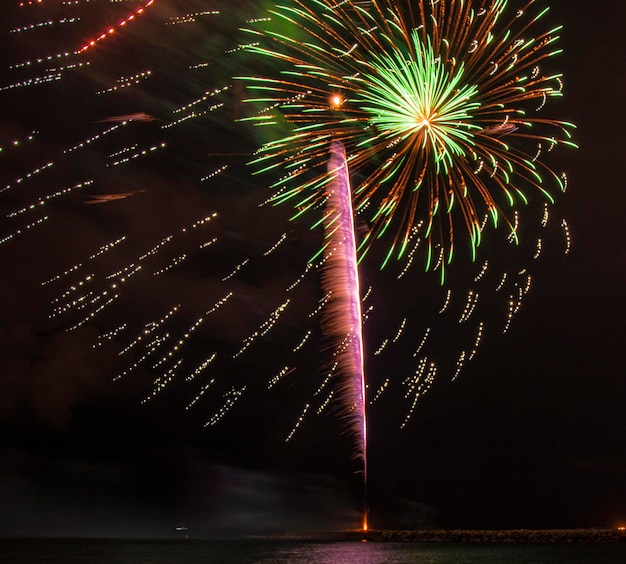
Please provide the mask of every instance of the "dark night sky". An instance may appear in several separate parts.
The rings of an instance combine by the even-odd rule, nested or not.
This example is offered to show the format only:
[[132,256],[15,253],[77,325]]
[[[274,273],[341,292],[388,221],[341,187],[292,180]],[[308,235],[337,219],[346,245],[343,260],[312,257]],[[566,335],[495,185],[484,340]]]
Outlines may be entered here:
[[[62,72],[63,79],[48,84],[0,90],[0,186],[12,186],[0,193],[1,237],[41,216],[34,210],[9,219],[5,215],[75,183],[93,178],[91,186],[52,199],[43,207],[50,220],[0,246],[0,535],[169,536],[184,522],[196,537],[357,527],[360,519],[360,481],[353,473],[350,439],[340,434],[337,417],[308,415],[290,443],[284,438],[319,385],[322,362],[317,324],[306,317],[322,294],[315,273],[304,280],[280,323],[240,359],[230,359],[242,341],[284,300],[284,288],[297,277],[320,241],[304,224],[287,224],[288,210],[256,207],[267,195],[244,166],[257,141],[232,119],[241,110],[236,93],[223,96],[225,108],[167,130],[174,110],[245,71],[246,59],[214,56],[236,46],[235,30],[243,15],[222,8],[221,16],[201,16],[196,24],[163,25],[168,19],[185,13],[222,7],[219,1],[162,0],[116,37],[83,55],[90,66]],[[456,381],[442,373],[419,404],[407,429],[399,429],[408,405],[396,385],[371,408],[369,423],[369,502],[373,527],[437,526],[478,528],[611,527],[626,523],[626,403],[624,330],[626,266],[623,225],[623,72],[625,6],[621,0],[590,2],[552,0],[552,19],[565,24],[559,65],[565,74],[565,98],[554,106],[560,117],[576,122],[579,151],[560,150],[553,164],[568,170],[569,188],[554,210],[554,228],[547,229],[545,256],[532,265],[533,286],[507,333],[502,335],[505,296],[487,296],[477,314],[485,323],[484,344]],[[377,313],[365,327],[369,350],[394,331],[402,314],[409,318],[409,344],[381,360],[368,361],[371,389],[388,377],[398,382],[425,327],[433,323],[432,356],[452,364],[469,337],[442,319],[428,319],[440,307],[442,291],[430,275],[419,273],[408,282],[387,287],[388,279],[365,265],[364,282],[381,289],[372,298]],[[35,68],[7,68],[37,55],[71,50],[142,2],[113,4],[103,1],[69,9],[47,0],[44,7],[8,8],[2,31],[0,87],[37,75]],[[168,329],[177,339],[229,289],[233,301],[212,315],[184,346],[183,365],[187,374],[214,350],[221,355],[204,377],[217,382],[194,408],[184,409],[205,381],[186,383],[181,375],[153,400],[142,406],[157,373],[143,368],[115,381],[128,364],[116,353],[150,321],[181,304]],[[82,316],[72,312],[48,320],[52,300],[85,274],[94,274],[94,293],[110,285],[105,276],[128,264],[171,233],[175,241],[127,282],[118,301],[80,329],[65,331]],[[64,155],[63,150],[111,126],[100,119],[142,111],[159,118],[153,122],[133,122],[88,148]],[[215,427],[203,428],[231,387],[248,386],[237,405]],[[149,147],[165,141],[167,148],[114,167],[110,155],[126,146]],[[62,14],[82,17],[80,22],[12,34],[8,30]],[[124,77],[150,68],[154,75],[116,93],[94,94]],[[94,339],[124,322],[128,327],[122,336],[93,349]],[[42,282],[81,261],[87,263],[79,273],[42,287]],[[298,334],[312,329],[311,343],[299,356],[289,352]],[[101,246],[124,235],[127,240],[95,261],[85,260]],[[297,369],[269,392],[267,381],[287,364]],[[189,254],[183,265],[156,277],[153,273],[184,252]],[[572,235],[571,253],[564,254],[560,218],[566,218]],[[220,216],[202,228],[180,231],[215,210]],[[221,279],[247,257],[253,257],[240,274],[225,283]],[[277,253],[261,256],[284,231],[288,240]],[[50,160],[55,166],[20,183],[15,181]],[[460,258],[460,273],[451,275],[451,288],[469,280]],[[225,163],[230,168],[210,181],[198,181]],[[219,241],[206,252],[197,252],[198,245],[216,236]],[[93,205],[94,197],[114,194],[126,197]],[[494,244],[493,264],[503,264],[503,253]],[[34,141],[10,145],[37,129]],[[210,60],[206,70],[187,68]]]

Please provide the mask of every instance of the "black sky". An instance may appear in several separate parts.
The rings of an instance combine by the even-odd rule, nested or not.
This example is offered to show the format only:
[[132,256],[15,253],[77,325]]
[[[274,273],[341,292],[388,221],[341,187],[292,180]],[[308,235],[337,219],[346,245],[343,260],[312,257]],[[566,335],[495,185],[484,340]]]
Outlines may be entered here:
[[[226,105],[218,112],[165,131],[174,109],[241,74],[245,59],[212,56],[236,46],[235,30],[242,16],[213,2],[163,0],[122,33],[83,56],[90,66],[62,72],[64,78],[49,84],[0,90],[1,187],[2,236],[42,215],[29,210],[16,219],[4,216],[62,188],[93,178],[93,185],[53,199],[43,207],[50,220],[0,246],[0,535],[168,536],[183,522],[197,537],[357,527],[360,519],[360,480],[353,475],[350,438],[341,437],[336,417],[308,415],[291,442],[283,441],[322,381],[319,329],[307,316],[321,296],[315,274],[304,279],[282,321],[241,359],[231,360],[244,338],[280,304],[284,291],[319,244],[319,235],[304,224],[288,224],[288,210],[256,207],[266,197],[244,164],[258,141],[231,119],[242,111],[235,95],[215,96]],[[561,116],[576,123],[579,151],[561,151],[554,162],[568,171],[569,188],[554,210],[554,227],[546,230],[545,255],[532,266],[533,286],[507,333],[502,335],[507,296],[487,296],[478,314],[485,323],[485,343],[454,383],[443,373],[421,400],[406,430],[399,428],[408,407],[397,386],[372,407],[369,425],[369,503],[374,527],[612,527],[626,523],[626,403],[624,334],[626,259],[623,231],[623,99],[626,94],[623,72],[625,6],[618,0],[599,3],[553,0],[551,17],[565,26],[559,63],[565,74],[565,99],[554,106]],[[182,308],[167,328],[178,338],[225,293],[233,290],[232,303],[212,315],[185,347],[185,375],[215,350],[221,355],[208,374],[217,380],[205,399],[185,411],[199,385],[177,380],[151,402],[140,403],[153,389],[154,374],[143,368],[115,381],[127,365],[118,355],[121,338],[94,349],[99,333],[127,322],[129,338],[178,303]],[[363,267],[364,280],[381,289],[372,298],[378,317],[365,328],[370,349],[395,330],[405,310],[416,320],[410,344],[382,360],[370,359],[372,390],[388,376],[400,379],[413,347],[430,322],[438,339],[430,350],[445,366],[473,336],[434,318],[444,293],[428,274],[392,287],[374,268]],[[104,25],[144,2],[112,4],[103,1],[70,9],[48,0],[46,7],[10,7],[2,31],[2,86],[37,75],[32,68],[8,68],[33,56],[75,49]],[[106,275],[128,264],[171,233],[175,241],[126,284],[120,300],[78,330],[66,331],[82,315],[70,312],[50,320],[51,303],[78,275],[42,287],[41,283],[81,261],[89,263],[81,272],[95,275],[94,291],[107,287]],[[90,148],[68,155],[63,150],[107,127],[102,118],[144,111],[158,121],[135,122]],[[114,168],[107,156],[125,146],[150,147],[163,141],[168,147]],[[204,427],[230,389],[247,385],[247,392],[217,426]],[[11,33],[12,29],[72,11],[83,20],[38,31]],[[154,76],[118,93],[97,95],[119,77],[151,68]],[[158,277],[154,272],[215,236],[220,240],[207,252],[192,252],[181,267]],[[164,25],[168,19],[184,13],[220,8],[221,16],[202,16],[196,24]],[[265,383],[292,361],[298,369],[268,393]],[[300,356],[289,353],[297,336],[311,328],[311,345]],[[116,251],[86,262],[101,245],[126,236]],[[572,250],[565,255],[560,218],[566,219],[572,234]],[[216,210],[220,216],[203,228],[181,230]],[[276,254],[262,255],[284,231],[289,239]],[[220,280],[249,256],[251,261],[227,285]],[[15,181],[50,160],[55,166],[20,183]],[[86,202],[111,193],[127,197],[98,205]],[[213,181],[198,181],[224,164],[230,167]],[[473,271],[451,276],[460,286],[475,275]],[[189,71],[188,65],[209,61],[208,70]],[[509,260],[495,245],[493,264]]]

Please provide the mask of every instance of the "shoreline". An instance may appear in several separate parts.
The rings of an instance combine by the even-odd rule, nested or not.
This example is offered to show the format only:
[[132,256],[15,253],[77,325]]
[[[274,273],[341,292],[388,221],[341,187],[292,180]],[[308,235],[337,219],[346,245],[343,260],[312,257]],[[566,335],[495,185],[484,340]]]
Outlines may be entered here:
[[615,529],[544,529],[477,530],[467,529],[411,530],[373,529],[366,531],[357,530],[340,532],[336,536],[336,540],[346,540],[380,542],[418,542],[441,543],[603,543],[626,542],[626,531]]
[[18,536],[0,537],[0,545],[27,542],[41,543],[55,542],[100,543],[131,543],[135,542],[158,543],[189,543],[247,541],[276,541],[312,543],[339,542],[394,542],[442,544],[575,544],[626,543],[626,531],[617,529],[579,528],[573,529],[437,529],[412,530],[392,529],[371,529],[367,531],[356,529],[337,531],[321,531],[305,533],[287,533],[271,535],[246,535],[239,537],[179,537],[175,536],[153,537],[76,537]]

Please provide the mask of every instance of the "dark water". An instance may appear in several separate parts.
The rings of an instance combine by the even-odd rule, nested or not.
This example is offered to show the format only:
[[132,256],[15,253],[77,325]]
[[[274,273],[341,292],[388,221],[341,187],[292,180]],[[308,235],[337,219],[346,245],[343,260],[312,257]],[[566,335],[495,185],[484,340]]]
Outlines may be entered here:
[[319,542],[251,540],[235,541],[181,541],[91,540],[0,540],[0,562],[65,563],[97,564],[102,563],[132,564],[151,563],[242,563],[355,564],[400,564],[409,563],[432,564],[505,564],[509,563],[558,564],[610,564],[626,562],[626,543],[591,544],[477,544],[358,542]]

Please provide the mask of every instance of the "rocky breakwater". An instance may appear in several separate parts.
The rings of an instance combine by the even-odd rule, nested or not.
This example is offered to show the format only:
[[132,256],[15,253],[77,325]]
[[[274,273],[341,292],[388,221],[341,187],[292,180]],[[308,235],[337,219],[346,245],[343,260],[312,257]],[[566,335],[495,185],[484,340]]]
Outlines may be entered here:
[[526,529],[504,530],[466,530],[462,529],[440,530],[392,530],[383,529],[379,530],[359,531],[358,530],[342,533],[344,539],[386,542],[426,542],[449,543],[591,543],[626,542],[626,531],[614,529],[557,529],[535,530]]

